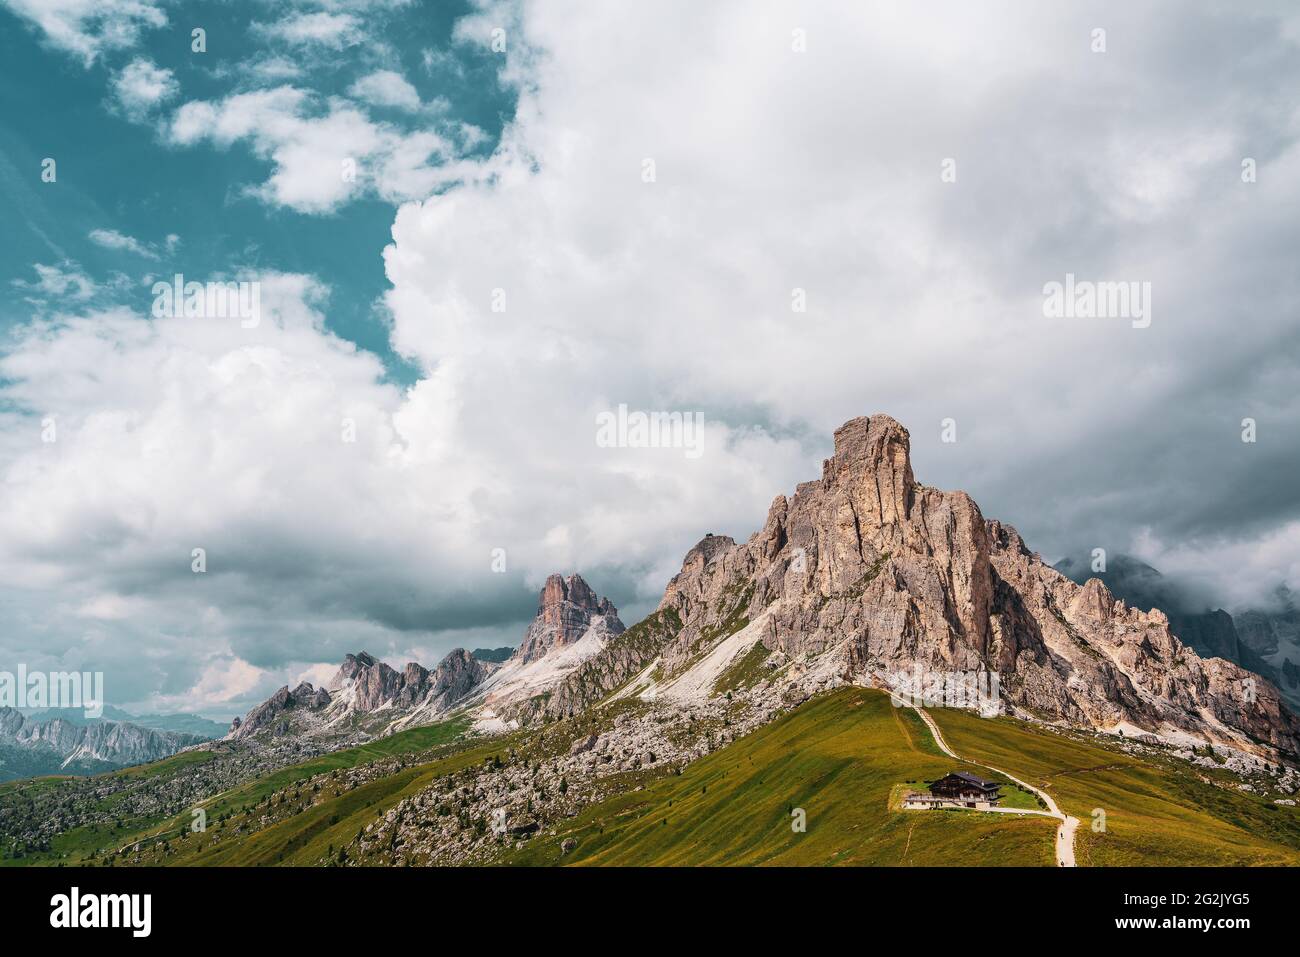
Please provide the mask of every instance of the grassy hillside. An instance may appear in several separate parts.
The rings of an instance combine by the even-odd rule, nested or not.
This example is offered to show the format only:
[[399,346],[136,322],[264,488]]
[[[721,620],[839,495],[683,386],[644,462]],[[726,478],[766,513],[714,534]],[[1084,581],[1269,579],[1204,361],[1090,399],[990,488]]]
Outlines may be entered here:
[[[237,810],[203,835],[186,835],[183,840],[169,840],[165,851],[156,840],[142,863],[176,866],[228,866],[315,865],[349,843],[364,827],[387,812],[396,803],[428,786],[435,778],[481,762],[502,748],[502,739],[492,739],[474,746],[456,748],[442,758],[404,768],[361,786],[294,811],[290,817],[256,830],[257,811],[251,809],[254,800],[330,769],[318,767],[272,786],[267,777],[221,797],[221,805],[247,807],[250,811]],[[307,770],[305,764],[287,771]],[[424,728],[405,733],[431,730]]]
[[[1126,865],[1300,865],[1300,813],[1297,808],[1276,805],[1269,798],[1239,791],[1230,776],[1196,768],[1174,759],[1140,760],[1114,748],[1039,729],[1011,719],[982,719],[966,711],[928,708],[950,746],[963,757],[995,765],[1047,790],[1066,812],[1081,818],[1075,851],[1079,866]],[[1092,830],[1095,808],[1105,812],[1105,832]]]
[[[890,809],[890,797],[907,781],[930,780],[962,766],[939,752],[921,720],[912,711],[893,707],[884,693],[859,689],[846,689],[815,699],[776,722],[687,767],[681,775],[668,777],[586,809],[555,835],[538,838],[505,860],[520,864],[673,865],[1017,865],[1051,865],[1055,822],[1047,818],[986,814],[956,810],[908,812]],[[796,807],[806,811],[806,833],[792,831],[792,812]],[[577,846],[562,858],[561,845],[568,838]]]
[[153,763],[110,772],[95,777],[45,776],[0,784],[0,809],[50,799],[59,802],[89,801],[96,811],[108,818],[104,822],[70,829],[54,837],[48,851],[32,851],[19,858],[0,853],[0,867],[37,865],[68,861],[76,862],[103,848],[118,845],[132,834],[156,825],[162,820],[162,816],[133,816],[120,810],[125,791],[117,790],[105,796],[83,797],[100,782],[114,782],[146,786],[184,773],[187,768],[208,763],[216,757],[209,751],[192,751],[180,753]]
[[[206,854],[216,838],[230,835],[244,812],[274,793],[331,770],[351,768],[380,759],[422,754],[449,747],[462,737],[469,723],[462,718],[401,732],[357,747],[341,750],[269,773],[238,787],[214,795],[199,804],[209,816],[211,838],[171,842],[178,852],[155,863],[203,863],[208,856],[223,864],[231,849],[223,845],[220,853]],[[114,822],[73,828],[53,838],[48,852],[30,854],[21,859],[0,859],[0,866],[85,862],[138,841],[151,848],[162,839],[173,837],[188,829],[192,820],[190,809],[176,815],[117,816]],[[191,751],[156,762],[89,779],[46,777],[0,785],[0,802],[28,800],[46,792],[68,789],[84,790],[105,779],[120,779],[140,783],[181,773],[185,767],[218,759],[211,751]],[[119,790],[95,801],[96,810],[116,815],[115,807],[124,795]],[[249,862],[264,863],[253,850]],[[309,828],[312,822],[304,820],[301,825]]]
[[[501,845],[500,863],[529,865],[1052,865],[1055,822],[1049,818],[960,811],[903,811],[897,806],[905,791],[958,768],[996,779],[1000,775],[944,756],[915,712],[893,706],[883,692],[848,687],[820,697],[676,773],[664,769],[627,775],[618,792],[518,847]],[[309,865],[337,859],[367,825],[439,778],[516,749],[530,761],[547,759],[547,748],[568,750],[565,729],[493,739],[464,739],[465,722],[461,720],[416,729],[279,770],[207,798],[208,831],[189,833],[190,813],[155,819],[129,817],[64,833],[43,853],[20,863],[79,863],[140,841],[141,852],[117,857],[115,863],[182,865]],[[1300,811],[1239,790],[1235,778],[1168,758],[1133,757],[1110,743],[1050,731],[1008,719],[982,719],[968,712],[931,709],[950,745],[968,759],[992,764],[1048,790],[1066,811],[1082,819],[1075,847],[1081,866],[1164,864],[1213,865],[1300,864]],[[214,760],[208,752],[192,752],[112,775],[121,779],[165,781],[191,763]],[[0,786],[0,806],[84,783],[48,778]],[[1004,807],[1036,808],[1038,799],[1003,779]],[[1094,807],[1106,811],[1106,831],[1091,830]],[[341,787],[343,769],[356,769],[361,778]],[[806,830],[792,828],[796,808],[805,814]]]

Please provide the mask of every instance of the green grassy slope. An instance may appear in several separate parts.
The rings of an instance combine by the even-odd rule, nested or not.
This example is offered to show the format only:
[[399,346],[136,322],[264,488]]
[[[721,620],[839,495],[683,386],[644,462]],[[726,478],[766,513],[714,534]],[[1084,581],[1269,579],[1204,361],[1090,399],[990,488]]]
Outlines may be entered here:
[[[1223,775],[1227,788],[1213,784],[1214,772],[1197,769],[1171,758],[1142,761],[1123,752],[1033,727],[1007,718],[983,719],[969,712],[946,709],[928,709],[949,745],[966,759],[990,763],[1047,790],[1065,812],[1081,818],[1076,843],[1078,865],[1300,865],[1300,813],[1296,808],[1276,805],[1267,797],[1241,792]],[[1104,810],[1106,831],[1093,831],[1094,808]]]
[[[99,824],[71,829],[52,838],[49,851],[30,853],[22,858],[0,857],[0,867],[25,866],[80,861],[96,851],[123,842],[132,834],[157,825],[163,820],[162,816],[132,817],[121,814],[114,823]],[[206,750],[180,753],[153,763],[114,771],[90,778],[61,776],[47,776],[10,782],[0,785],[0,803],[33,799],[48,792],[82,788],[89,782],[101,779],[125,779],[142,782],[182,773],[188,767],[209,762],[215,756]],[[106,813],[114,813],[123,796],[119,792],[95,801],[97,809]]]
[[[981,767],[961,764],[942,754],[917,714],[894,706],[883,692],[847,687],[824,695],[674,774],[640,773],[628,777],[628,790],[594,805],[518,849],[503,846],[501,863],[530,865],[1052,865],[1055,822],[1048,818],[950,810],[898,811],[897,800],[911,787],[962,767],[993,779],[999,776]],[[1300,811],[1237,789],[1223,772],[1194,768],[1170,758],[1139,759],[1107,744],[1006,719],[984,720],[968,712],[930,709],[951,746],[969,760],[989,763],[1047,789],[1066,811],[1082,819],[1075,845],[1080,866],[1164,864],[1215,865],[1300,864]],[[173,865],[309,865],[324,861],[395,804],[438,778],[511,749],[541,747],[540,736],[463,740],[463,720],[413,730],[281,769],[207,800],[208,832],[188,834],[189,812],[162,820],[125,818],[112,828],[86,828],[60,836],[47,856],[22,863],[75,863],[103,850],[142,841],[141,863]],[[353,790],[339,790],[329,772],[401,755],[411,759]],[[187,762],[211,759],[202,751],[114,774],[147,778],[174,773]],[[67,785],[62,779],[48,778],[0,787],[0,801]],[[1004,807],[1034,808],[1037,799],[1004,781]],[[1093,808],[1106,811],[1106,831],[1092,831]],[[795,807],[806,812],[806,831],[790,827]]]
[[[399,733],[283,768],[216,795],[201,803],[212,825],[228,814],[232,828],[241,819],[241,809],[252,807],[268,795],[319,774],[336,769],[351,768],[372,761],[452,746],[465,732],[469,721],[459,718]],[[189,809],[175,816],[122,816],[115,826],[95,825],[72,829],[52,839],[50,850],[17,860],[4,859],[0,865],[79,864],[98,854],[140,841],[149,846],[161,835],[174,835],[189,828],[192,817]],[[208,762],[216,757],[209,751],[187,752],[150,764],[117,771],[104,777],[158,778],[180,771],[186,765]],[[241,863],[226,859],[230,849],[223,846],[221,854],[200,855],[200,850],[211,850],[211,840],[187,839],[184,845],[171,841],[178,853],[156,863],[217,863]],[[0,801],[51,789],[74,786],[87,779],[49,778],[7,783],[0,787]],[[98,809],[109,812],[121,798],[120,792],[97,802]],[[211,830],[211,838],[230,833],[224,822]],[[250,863],[268,863],[253,849],[248,855]],[[284,847],[294,843],[291,838],[284,838]],[[303,820],[303,827],[313,826],[311,821]],[[280,855],[277,847],[270,862]],[[371,789],[367,797],[382,789]]]
[[[890,794],[906,781],[933,779],[962,766],[940,753],[922,722],[912,711],[892,707],[886,694],[862,689],[845,689],[817,698],[779,720],[688,766],[681,775],[664,778],[586,809],[556,834],[539,838],[506,858],[512,864],[678,865],[944,865],[1052,864],[1054,820],[962,811],[897,811],[889,809]],[[807,832],[793,832],[791,808],[806,810]],[[561,845],[566,838],[576,840],[576,848],[562,858]]]

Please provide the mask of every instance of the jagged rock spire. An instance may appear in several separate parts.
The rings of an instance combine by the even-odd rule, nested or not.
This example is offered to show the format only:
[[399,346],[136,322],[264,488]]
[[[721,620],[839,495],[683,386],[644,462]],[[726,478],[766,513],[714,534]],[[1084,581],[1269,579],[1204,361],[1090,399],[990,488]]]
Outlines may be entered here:
[[550,574],[540,592],[538,611],[514,657],[525,664],[543,656],[553,649],[574,644],[598,621],[602,619],[608,633],[617,634],[624,630],[623,623],[619,620],[617,610],[607,598],[599,597],[578,573],[567,577],[557,574]]

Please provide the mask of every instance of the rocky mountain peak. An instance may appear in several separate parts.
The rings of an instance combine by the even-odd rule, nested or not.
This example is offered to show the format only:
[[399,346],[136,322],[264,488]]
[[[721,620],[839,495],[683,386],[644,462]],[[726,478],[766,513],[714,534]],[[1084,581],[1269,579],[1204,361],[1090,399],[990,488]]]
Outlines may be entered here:
[[823,462],[822,491],[840,488],[847,494],[868,503],[867,513],[877,526],[902,524],[910,517],[916,483],[911,467],[909,433],[901,424],[887,415],[879,414],[868,417],[853,418],[834,432],[834,455]]
[[326,687],[332,692],[337,691],[354,680],[362,672],[375,666],[378,661],[367,652],[362,651],[356,655],[348,653],[339,669]]
[[607,598],[599,597],[578,573],[567,577],[557,574],[549,575],[540,592],[537,616],[529,627],[514,659],[525,664],[541,657],[553,649],[575,644],[594,626],[599,625],[609,634],[619,634],[625,629],[618,617],[617,610]]
[[237,737],[248,737],[265,728],[274,724],[288,712],[298,709],[309,711],[318,711],[328,706],[331,700],[331,693],[324,688],[316,689],[309,683],[304,681],[291,691],[287,685],[283,686],[264,702],[251,710],[242,721],[237,718],[232,723],[230,735]]
[[352,733],[356,717],[364,720],[377,713],[383,717],[370,725],[366,735],[387,727],[397,728],[434,720],[478,686],[499,665],[483,662],[459,647],[449,653],[431,670],[412,660],[400,672],[365,651],[347,655],[327,688],[315,688],[305,680],[292,690],[286,685],[231,726],[230,736],[236,738],[260,737],[266,731],[273,737],[300,734]]
[[539,595],[538,616],[550,622],[558,623],[563,607],[567,602],[590,614],[603,614],[616,613],[611,603],[606,599],[598,597],[581,575],[576,573],[566,577],[556,573],[548,577]]
[[[710,536],[690,550],[655,612],[664,637],[609,673],[597,690],[615,687],[654,661],[654,700],[691,700],[716,681],[718,670],[760,644],[775,661],[793,662],[790,680],[815,688],[842,681],[883,685],[914,669],[943,674],[982,672],[1000,675],[1003,710],[1104,730],[1133,724],[1159,735],[1187,735],[1252,751],[1268,746],[1288,755],[1300,754],[1300,721],[1281,706],[1276,688],[1224,660],[1201,658],[1176,638],[1164,611],[1132,609],[1096,577],[1077,584],[1044,563],[1009,525],[985,519],[970,495],[919,485],[912,472],[908,431],[888,415],[853,418],[834,432],[834,455],[824,461],[820,480],[799,484],[792,497],[776,496],[762,528],[744,543]],[[576,686],[552,697],[550,707],[571,710],[594,697]]]
[[1090,552],[1081,551],[1057,561],[1054,567],[1086,590],[1089,579],[1100,579],[1111,595],[1135,609],[1158,609],[1167,616],[1170,629],[1184,645],[1190,646],[1203,658],[1222,658],[1275,682],[1294,710],[1300,705],[1300,683],[1289,680],[1285,670],[1288,659],[1275,638],[1269,642],[1269,617],[1248,611],[1231,614],[1221,608],[1214,608],[1193,584],[1167,578],[1158,570],[1134,556],[1118,553],[1108,555],[1104,565],[1097,564]]

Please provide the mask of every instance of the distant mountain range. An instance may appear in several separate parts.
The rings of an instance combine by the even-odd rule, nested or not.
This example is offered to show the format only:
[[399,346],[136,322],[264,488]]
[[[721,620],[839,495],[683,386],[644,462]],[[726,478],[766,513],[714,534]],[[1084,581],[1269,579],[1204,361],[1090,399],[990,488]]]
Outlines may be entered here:
[[206,739],[197,735],[146,728],[126,722],[103,720],[75,722],[59,716],[39,721],[8,707],[0,709],[0,781],[46,774],[92,774],[162,759]]
[[1300,615],[1285,584],[1275,591],[1277,602],[1274,611],[1250,610],[1233,615],[1220,608],[1212,608],[1186,588],[1164,577],[1157,569],[1125,553],[1108,556],[1105,572],[1094,572],[1089,554],[1064,558],[1054,566],[1080,585],[1094,577],[1104,581],[1109,591],[1132,607],[1147,610],[1157,607],[1169,617],[1171,632],[1205,658],[1216,657],[1231,661],[1274,682],[1294,711],[1300,711]]
[[225,724],[195,715],[179,713],[135,715],[113,705],[104,705],[102,717],[96,718],[87,718],[82,708],[59,708],[28,712],[25,716],[32,722],[43,722],[58,718],[79,725],[93,724],[103,721],[125,722],[143,728],[165,731],[175,731],[193,735],[206,739],[219,738],[229,730]]

